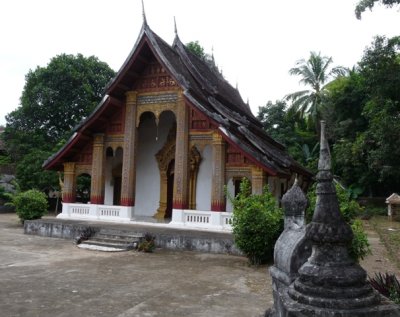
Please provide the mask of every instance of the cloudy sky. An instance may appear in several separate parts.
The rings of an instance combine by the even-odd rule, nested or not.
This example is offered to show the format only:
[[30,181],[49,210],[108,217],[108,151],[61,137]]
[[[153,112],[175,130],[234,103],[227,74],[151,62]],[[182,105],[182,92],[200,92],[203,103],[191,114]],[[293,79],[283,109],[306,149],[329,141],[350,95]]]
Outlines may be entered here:
[[[184,43],[198,40],[208,54],[213,50],[216,61],[226,78],[233,86],[237,84],[244,100],[248,99],[254,113],[269,100],[281,99],[285,94],[301,89],[298,85],[298,78],[289,76],[288,71],[299,59],[308,57],[311,50],[327,56],[332,56],[335,64],[350,67],[354,66],[375,35],[395,36],[400,34],[400,7],[388,9],[379,6],[364,14],[361,21],[355,18],[354,8],[358,0],[288,0],[284,1],[260,0],[168,0],[144,0],[147,20],[151,28],[166,41],[172,43],[174,36],[174,16],[176,20],[179,36]],[[62,53],[73,54],[81,53],[86,56],[95,55],[116,71],[120,68],[135,42],[142,24],[142,13],[141,0],[6,0],[0,2],[0,36],[0,124],[5,124],[5,115],[18,107],[26,72],[39,66],[46,66],[52,57]]]

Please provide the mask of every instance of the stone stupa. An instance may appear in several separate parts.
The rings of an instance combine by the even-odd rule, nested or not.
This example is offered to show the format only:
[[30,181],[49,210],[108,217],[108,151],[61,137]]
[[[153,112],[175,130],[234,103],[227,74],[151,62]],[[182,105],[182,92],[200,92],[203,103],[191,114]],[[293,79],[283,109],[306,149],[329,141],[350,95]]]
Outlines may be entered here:
[[311,255],[298,271],[298,276],[285,291],[280,293],[280,303],[270,316],[283,317],[388,317],[400,316],[399,306],[394,304],[376,292],[367,281],[367,275],[364,269],[348,255],[348,245],[353,238],[352,228],[343,219],[340,212],[331,170],[331,158],[328,143],[325,136],[325,122],[321,121],[321,130],[320,155],[318,166],[317,183],[317,200],[312,222],[307,225],[305,236],[312,244],[312,251]]

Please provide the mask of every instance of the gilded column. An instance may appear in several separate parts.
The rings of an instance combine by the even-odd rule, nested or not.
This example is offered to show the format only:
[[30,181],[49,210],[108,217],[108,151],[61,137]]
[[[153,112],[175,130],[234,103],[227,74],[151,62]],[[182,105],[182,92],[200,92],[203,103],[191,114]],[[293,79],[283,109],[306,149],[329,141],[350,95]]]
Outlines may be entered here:
[[104,165],[105,161],[104,138],[104,134],[100,133],[98,134],[94,134],[92,164],[91,187],[91,191],[90,200],[92,204],[104,204]]
[[62,191],[62,198],[63,202],[68,203],[74,203],[76,200],[76,186],[75,167],[75,163],[73,162],[63,163],[64,167],[64,179]]
[[221,136],[218,132],[214,132],[212,142],[212,174],[211,197],[211,211],[225,211],[226,209],[225,195],[224,191],[225,179],[225,143]]
[[265,185],[265,174],[262,168],[256,166],[252,166],[251,172],[252,178],[252,193],[255,194],[260,195],[263,193],[263,189]]
[[174,181],[173,204],[173,209],[187,209],[189,200],[188,198],[189,178],[189,139],[189,112],[187,107],[185,104],[182,93],[179,93],[177,105],[177,128],[176,137],[175,160]]
[[167,194],[168,183],[168,179],[167,172],[165,169],[164,171],[160,171],[160,185],[161,183],[160,190],[160,196],[159,207],[155,216],[154,217],[158,219],[164,219],[165,217],[166,212],[167,208],[167,198],[168,192]]
[[136,156],[136,148],[137,140],[136,142],[137,135],[136,130],[137,101],[137,91],[131,91],[126,93],[126,103],[125,120],[124,143],[123,155],[122,174],[121,203],[122,206],[135,206],[135,194],[136,172],[136,166],[135,162]]

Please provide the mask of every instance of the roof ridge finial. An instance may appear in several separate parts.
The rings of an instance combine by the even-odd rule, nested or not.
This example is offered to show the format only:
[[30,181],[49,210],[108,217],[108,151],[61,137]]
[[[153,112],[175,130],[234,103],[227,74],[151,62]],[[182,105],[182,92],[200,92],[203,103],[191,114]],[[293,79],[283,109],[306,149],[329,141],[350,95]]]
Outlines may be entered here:
[[176,17],[174,15],[174,28],[175,36],[177,37],[178,36],[177,25],[176,21]]
[[141,1],[142,5],[142,11],[143,21],[144,25],[147,25],[147,21],[146,17],[144,4],[144,0]]

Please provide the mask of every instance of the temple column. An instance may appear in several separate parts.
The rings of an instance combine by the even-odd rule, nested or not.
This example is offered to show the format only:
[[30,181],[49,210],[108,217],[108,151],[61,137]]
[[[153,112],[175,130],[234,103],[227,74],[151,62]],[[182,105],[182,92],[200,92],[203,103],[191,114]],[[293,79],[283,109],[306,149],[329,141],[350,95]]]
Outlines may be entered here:
[[126,102],[125,121],[124,140],[123,159],[122,168],[121,203],[122,206],[135,206],[135,194],[136,172],[136,166],[135,162],[136,158],[136,147],[137,143],[136,141],[137,135],[136,130],[137,101],[137,91],[131,91],[126,93]]
[[75,166],[75,162],[67,162],[69,163],[64,163],[64,179],[62,191],[62,199],[64,203],[74,203],[76,200],[76,187]]
[[104,134],[100,133],[94,135],[93,149],[92,162],[91,189],[91,193],[90,202],[93,204],[104,204],[104,171],[105,167],[104,165],[105,161],[104,140]]
[[167,170],[163,170],[161,171],[160,172],[160,196],[159,207],[155,216],[154,217],[158,219],[164,219],[167,208],[167,204],[168,196],[167,198],[168,192],[167,194],[168,185],[168,181]]
[[226,203],[224,190],[225,180],[225,143],[222,137],[218,132],[214,132],[212,142],[212,174],[211,197],[211,211],[226,211]]
[[262,168],[255,166],[253,166],[251,170],[252,182],[252,194],[255,194],[260,195],[263,193],[263,189],[265,185],[265,174]]
[[177,125],[176,140],[175,159],[173,205],[173,209],[187,209],[189,201],[188,197],[189,191],[189,157],[188,153],[189,143],[189,112],[184,100],[182,93],[179,93],[177,104]]

